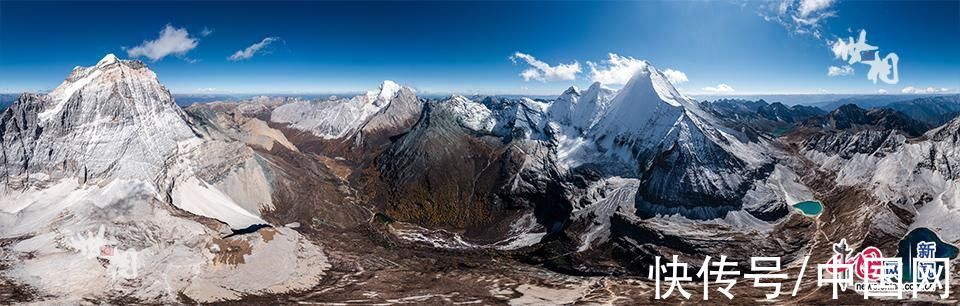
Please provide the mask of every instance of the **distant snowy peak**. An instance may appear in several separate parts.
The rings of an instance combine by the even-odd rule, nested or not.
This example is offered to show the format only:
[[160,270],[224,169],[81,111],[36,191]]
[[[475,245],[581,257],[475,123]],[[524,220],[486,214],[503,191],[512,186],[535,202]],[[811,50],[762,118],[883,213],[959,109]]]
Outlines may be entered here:
[[549,134],[555,134],[552,132],[548,132],[548,125],[551,116],[548,112],[555,109],[556,103],[552,104],[538,100],[526,98],[514,99],[488,97],[483,100],[480,103],[490,110],[492,119],[495,123],[494,127],[490,132],[507,140],[521,139],[530,140],[548,140],[551,138]]
[[549,114],[552,119],[564,125],[571,125],[574,114],[574,107],[578,104],[580,97],[580,92],[578,88],[574,86],[571,86],[555,99],[550,108]]
[[563,96],[579,96],[580,94],[580,90],[575,86],[571,86],[560,95]]
[[377,90],[367,91],[364,95],[355,97],[353,99],[366,99],[363,101],[358,101],[373,107],[367,110],[375,112],[390,102],[403,87],[396,83],[390,80],[384,80],[378,88]]
[[581,95],[580,99],[573,109],[574,118],[573,116],[572,124],[583,130],[587,130],[593,128],[606,112],[612,99],[617,92],[604,86],[599,82],[595,82],[585,91]]
[[423,101],[417,97],[413,89],[406,87],[400,87],[386,105],[373,115],[359,128],[353,136],[355,145],[361,147],[367,145],[376,145],[387,141],[392,137],[406,132],[420,118],[423,108]]
[[571,87],[559,96],[550,107],[549,114],[551,118],[560,124],[573,127],[580,131],[585,131],[591,129],[605,114],[610,101],[617,91],[604,87],[600,82],[594,82],[586,91],[582,91],[575,87]]
[[617,91],[609,88],[605,86],[599,82],[595,82],[590,85],[587,90],[582,92],[581,96],[588,98],[600,97],[611,98],[614,96]]
[[484,104],[469,100],[465,97],[459,95],[455,95],[438,105],[454,115],[452,117],[456,118],[456,122],[461,126],[475,132],[488,133],[492,132],[497,123],[492,111]]
[[381,83],[379,90],[376,96],[375,101],[380,102],[387,102],[397,95],[402,87],[398,84],[390,80],[386,80]]
[[347,99],[333,99],[321,101],[300,101],[282,105],[274,109],[271,115],[271,122],[286,123],[297,129],[308,131],[319,137],[326,139],[337,139],[347,137],[357,131],[375,116],[379,114],[394,100],[398,98],[398,94],[402,91],[406,91],[415,97],[414,89],[401,86],[393,81],[385,80],[376,91],[369,91],[364,94]]

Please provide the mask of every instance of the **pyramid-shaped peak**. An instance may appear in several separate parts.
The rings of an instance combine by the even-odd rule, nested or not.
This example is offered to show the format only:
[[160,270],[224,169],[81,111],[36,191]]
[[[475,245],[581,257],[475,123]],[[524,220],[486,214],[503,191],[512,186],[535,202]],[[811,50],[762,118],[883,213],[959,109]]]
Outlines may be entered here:
[[604,85],[600,82],[599,81],[595,81],[589,86],[588,90],[596,90],[604,87]]
[[394,97],[401,90],[402,86],[393,81],[389,80],[384,80],[381,84],[378,89],[379,89],[377,94],[375,98],[378,101],[388,101]]
[[107,65],[118,62],[119,60],[114,54],[110,53],[108,54],[107,54],[98,62],[96,66],[100,66]]
[[54,102],[52,107],[39,114],[39,118],[45,121],[53,118],[61,113],[66,102],[81,92],[84,94],[78,96],[86,103],[93,105],[102,105],[106,103],[114,103],[112,94],[120,88],[131,91],[132,102],[145,105],[156,103],[173,106],[173,98],[165,88],[159,83],[156,74],[139,61],[133,60],[121,60],[112,54],[108,54],[93,66],[75,68],[62,83],[51,91],[47,96]]
[[669,81],[665,75],[648,62],[644,61],[642,66],[637,70],[631,78],[618,93],[618,98],[630,100],[638,100],[650,102],[660,100],[672,106],[680,106],[686,104],[684,98]]

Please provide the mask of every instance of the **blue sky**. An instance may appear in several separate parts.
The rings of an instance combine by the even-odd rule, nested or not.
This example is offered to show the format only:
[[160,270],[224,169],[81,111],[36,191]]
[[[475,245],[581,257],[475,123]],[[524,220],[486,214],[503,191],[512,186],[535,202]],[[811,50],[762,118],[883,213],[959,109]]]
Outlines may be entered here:
[[[386,78],[414,87],[424,93],[555,94],[572,85],[587,87],[596,78],[616,83],[635,61],[646,60],[662,70],[669,69],[676,75],[676,86],[686,93],[855,93],[956,92],[960,87],[960,2],[787,0],[766,2],[720,1],[565,2],[351,2],[280,2],[140,3],[110,2],[0,2],[0,92],[45,91],[58,85],[74,66],[91,66],[108,52],[123,58],[138,57],[152,67],[162,82],[175,93],[327,93],[364,91],[375,87]],[[889,84],[867,80],[868,65],[838,60],[830,48],[837,38],[856,37],[861,29],[868,31],[867,43],[879,47],[879,55],[898,54],[899,83]],[[546,67],[521,77],[532,63],[542,63]],[[622,66],[611,65],[611,53],[621,60]],[[846,75],[828,76],[829,66]]]

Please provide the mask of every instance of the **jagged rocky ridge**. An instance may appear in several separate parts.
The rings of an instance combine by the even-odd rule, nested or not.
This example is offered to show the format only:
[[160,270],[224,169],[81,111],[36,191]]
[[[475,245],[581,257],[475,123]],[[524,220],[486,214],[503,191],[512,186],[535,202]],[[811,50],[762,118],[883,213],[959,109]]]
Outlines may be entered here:
[[[72,303],[95,296],[125,297],[134,301],[173,302],[188,300],[211,302],[251,294],[302,289],[314,282],[329,265],[320,247],[293,230],[281,227],[271,228],[264,213],[275,209],[272,190],[282,169],[266,162],[265,157],[229,135],[199,125],[179,107],[145,64],[108,55],[92,67],[77,67],[60,86],[47,95],[25,94],[0,117],[3,186],[0,190],[0,238],[16,242],[2,249],[2,262],[21,258],[1,275],[24,283],[53,303]],[[221,238],[232,233],[255,232],[266,225],[266,233],[229,241]],[[234,269],[221,269],[220,264],[239,261],[245,264]],[[252,284],[248,279],[262,277],[267,270],[273,277]],[[267,143],[258,134],[250,142]]]
[[156,76],[140,62],[119,60],[110,54],[93,67],[76,67],[65,81],[48,95],[24,94],[3,116],[3,142],[5,180],[9,183],[36,173],[49,173],[55,176],[75,176],[87,179],[97,179],[105,177],[132,177],[150,179],[162,170],[158,168],[177,148],[177,142],[196,137],[180,108],[176,107],[170,95],[156,80]]
[[512,221],[522,217],[524,212],[532,212],[542,226],[558,230],[570,208],[560,189],[561,178],[554,165],[553,144],[546,140],[554,133],[547,123],[542,103],[527,99],[516,101],[488,98],[479,102],[456,96],[447,100],[427,102],[420,118],[409,131],[389,147],[378,159],[377,163],[382,177],[393,186],[390,192],[393,199],[388,210],[402,219],[426,225],[468,229],[466,234],[484,240],[495,240],[507,237]]
[[[364,150],[362,155],[346,158],[361,165],[374,165],[360,176],[373,200],[390,216],[399,220],[460,233],[467,243],[457,246],[527,246],[560,238],[568,247],[583,251],[607,243],[621,243],[628,252],[636,252],[635,247],[613,239],[629,232],[664,230],[658,224],[674,228],[670,233],[690,237],[669,223],[646,222],[677,215],[688,220],[679,225],[696,233],[698,220],[717,220],[731,232],[756,231],[769,232],[789,214],[788,204],[813,197],[790,168],[776,165],[787,154],[774,148],[769,137],[748,137],[745,133],[728,128],[713,113],[703,110],[698,103],[679,94],[659,71],[648,64],[619,92],[596,83],[583,93],[572,87],[553,101],[488,97],[474,101],[460,96],[424,102],[418,119],[404,132],[383,141],[382,150]],[[332,142],[353,143],[349,132]],[[327,107],[322,104],[300,104],[296,107]],[[377,120],[378,115],[371,115],[366,122]],[[319,152],[330,152],[329,144]],[[390,108],[394,100],[381,107]]]
[[712,114],[702,109],[698,103],[679,94],[659,71],[647,64],[617,93],[600,113],[598,122],[580,135],[588,143],[577,148],[560,150],[579,151],[571,165],[585,164],[602,167],[607,174],[639,178],[641,182],[637,195],[638,213],[645,216],[678,214],[695,219],[707,219],[722,218],[727,212],[745,209],[758,218],[770,221],[783,217],[787,211],[785,205],[770,203],[745,203],[743,199],[757,181],[762,181],[771,174],[776,158],[764,139],[750,139],[746,134],[726,127]]

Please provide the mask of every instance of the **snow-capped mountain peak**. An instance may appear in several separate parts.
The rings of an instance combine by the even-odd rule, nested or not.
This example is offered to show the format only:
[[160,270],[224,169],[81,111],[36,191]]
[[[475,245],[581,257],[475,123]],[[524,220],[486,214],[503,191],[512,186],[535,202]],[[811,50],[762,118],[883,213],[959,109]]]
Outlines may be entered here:
[[662,102],[675,107],[679,107],[684,99],[663,74],[649,63],[645,62],[642,68],[638,69],[633,76],[618,93],[615,99],[628,100],[632,104],[640,104],[649,105]]
[[[94,66],[76,68],[62,84],[46,96],[26,94],[6,111],[25,118],[9,120],[12,116],[6,113],[0,121],[0,149],[7,158],[0,166],[5,182],[24,181],[28,183],[2,186],[19,190],[66,181],[78,181],[82,184],[144,184],[158,198],[167,197],[173,205],[192,213],[221,220],[236,229],[266,223],[257,216],[258,208],[240,206],[221,190],[215,177],[239,181],[260,179],[232,177],[233,162],[250,160],[250,151],[238,143],[202,139],[181,108],[176,105],[171,94],[159,82],[155,73],[140,61],[118,59],[109,54]],[[249,162],[247,168],[255,168]],[[252,169],[248,173],[259,173]]]
[[407,90],[412,97],[413,90],[386,79],[381,84],[377,90],[368,91],[364,94],[347,99],[340,98],[322,101],[302,101],[285,104],[274,109],[271,114],[271,121],[282,123],[288,123],[295,128],[311,132],[316,136],[326,139],[334,139],[346,137],[359,129],[401,95],[402,91]]
[[[155,73],[139,61],[122,61],[109,54],[93,66],[74,69],[64,82],[47,95],[38,98],[37,121],[33,123],[44,132],[33,135],[16,135],[39,150],[46,154],[23,156],[31,160],[29,169],[20,169],[28,173],[55,170],[68,175],[75,172],[83,172],[86,177],[120,177],[152,179],[170,153],[177,151],[177,142],[196,137],[182,110],[176,106],[172,96],[158,81]],[[101,158],[105,153],[118,160]]]
[[587,90],[589,91],[594,90],[598,90],[602,88],[606,88],[609,89],[600,82],[599,81],[595,81],[589,86]]
[[593,127],[601,117],[605,115],[608,104],[616,91],[605,87],[600,83],[595,81],[587,90],[583,91],[574,86],[568,89],[556,99],[550,107],[549,115],[560,124],[570,126],[580,131],[586,131]]
[[[120,60],[112,54],[108,54],[95,65],[88,67],[76,67],[62,83],[47,95],[54,104],[39,115],[40,121],[47,121],[61,113],[68,100],[79,95],[82,100],[94,102],[107,100],[121,91],[130,91],[119,97],[130,99],[135,102],[159,102],[167,107],[173,107],[175,112],[180,112],[179,108],[176,108],[171,95],[159,82],[155,73],[139,60]],[[156,105],[148,108],[155,109],[162,108]]]
[[580,97],[580,91],[574,86],[572,86],[566,90],[554,100],[550,107],[550,116],[555,120],[562,124],[571,125],[574,114],[574,108],[577,104]]
[[744,209],[763,220],[778,219],[785,211],[781,202],[771,205],[737,202],[744,197],[744,192],[754,181],[763,181],[769,175],[769,150],[758,144],[741,141],[738,132],[726,128],[708,113],[700,109],[697,103],[684,97],[676,90],[663,73],[646,62],[616,94],[596,82],[574,101],[571,124],[574,130],[567,129],[560,142],[561,162],[569,167],[584,164],[600,165],[610,175],[639,178],[641,189],[637,191],[638,209],[643,215],[670,214],[679,213],[691,218],[708,219],[723,217],[728,211]]
[[579,100],[573,111],[576,115],[572,123],[579,128],[585,130],[593,128],[600,119],[606,112],[610,102],[617,91],[608,88],[604,86],[599,82],[594,82],[587,90],[582,92]]
[[384,80],[381,84],[376,91],[368,91],[366,94],[369,103],[379,107],[384,105],[390,101],[399,92],[402,87],[398,84],[390,80]]
[[111,64],[116,62],[120,60],[113,54],[111,53],[106,55],[95,65],[98,67]]
[[646,62],[612,99],[604,115],[597,124],[594,134],[599,138],[605,139],[604,143],[606,147],[610,147],[617,143],[630,143],[647,148],[657,144],[662,137],[667,134],[683,115],[686,107],[696,107],[694,103],[687,102],[657,69]]

